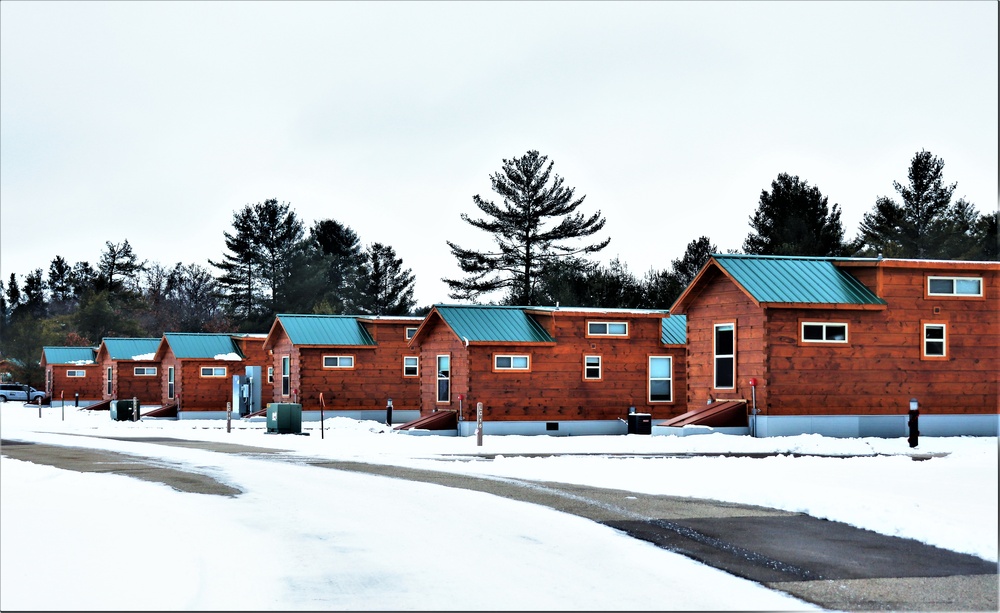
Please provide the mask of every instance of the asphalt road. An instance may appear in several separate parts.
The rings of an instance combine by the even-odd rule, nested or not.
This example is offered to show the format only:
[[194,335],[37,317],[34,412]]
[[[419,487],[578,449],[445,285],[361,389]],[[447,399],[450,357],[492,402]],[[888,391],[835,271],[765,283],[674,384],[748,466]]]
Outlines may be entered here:
[[[117,437],[121,440],[198,448],[216,452],[259,456],[273,454],[277,460],[468,489],[549,507],[608,525],[631,536],[828,609],[842,611],[998,611],[998,565],[980,558],[797,513],[733,503],[646,494],[558,483],[480,477],[359,462],[321,461],[264,448],[167,438]],[[2,440],[0,453],[13,458],[83,472],[109,472],[164,483],[182,492],[234,496],[242,492],[205,476],[158,465],[154,459],[105,451]]]

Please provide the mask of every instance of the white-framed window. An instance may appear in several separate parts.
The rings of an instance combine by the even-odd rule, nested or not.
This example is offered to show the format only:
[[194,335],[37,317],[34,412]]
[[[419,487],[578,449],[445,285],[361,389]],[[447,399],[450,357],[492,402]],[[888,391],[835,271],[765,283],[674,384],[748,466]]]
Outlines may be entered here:
[[134,367],[134,375],[139,376],[155,376],[157,373],[157,367]]
[[274,367],[273,366],[267,368],[267,382],[269,383],[273,383],[274,379]]
[[927,294],[930,296],[948,296],[979,297],[983,297],[983,282],[982,277],[959,277],[927,276]]
[[450,355],[444,354],[437,356],[437,372],[436,377],[437,389],[436,402],[441,403],[450,403]]
[[346,355],[331,355],[327,356],[323,356],[323,368],[340,368],[345,369],[354,368],[355,363],[354,356]]
[[174,367],[168,367],[167,376],[167,395],[168,399],[173,399],[175,395],[175,371]]
[[735,360],[736,356],[735,339],[735,324],[731,323],[714,324],[713,352],[714,356],[714,380],[713,387],[717,389],[735,389]]
[[494,370],[529,370],[530,364],[530,360],[528,355],[498,354],[494,354]]
[[403,356],[403,377],[417,377],[419,374],[419,361],[418,356]]
[[418,328],[416,327],[406,327],[405,330],[405,339],[408,340],[412,338],[416,333]]
[[106,367],[106,394],[110,396],[113,392],[113,367]]
[[281,375],[282,379],[281,384],[281,396],[290,396],[290,356],[281,356]]
[[599,355],[584,355],[584,380],[598,380],[602,379],[602,357]]
[[86,370],[67,370],[66,375],[67,377],[78,378],[83,378],[86,374]]
[[648,386],[649,394],[649,402],[672,402],[672,356],[649,356],[648,372],[649,382]]
[[200,368],[200,373],[202,377],[225,377],[227,373],[227,367],[210,367],[204,366]]
[[827,343],[848,343],[848,324],[837,322],[802,322],[801,327],[801,336],[802,342]]
[[938,322],[922,322],[923,338],[923,357],[928,358],[943,358],[947,356],[947,337],[946,324]]
[[628,322],[591,321],[587,322],[587,336],[619,336],[623,337],[628,336]]

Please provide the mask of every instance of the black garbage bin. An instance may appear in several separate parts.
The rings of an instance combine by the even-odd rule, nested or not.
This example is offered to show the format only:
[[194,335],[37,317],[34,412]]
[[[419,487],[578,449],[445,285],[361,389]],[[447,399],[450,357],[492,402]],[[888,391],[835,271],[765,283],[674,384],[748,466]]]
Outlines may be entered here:
[[132,400],[113,400],[111,404],[110,411],[111,419],[118,421],[131,421],[133,418],[133,404]]
[[628,434],[651,434],[651,414],[645,413],[630,413],[628,416]]

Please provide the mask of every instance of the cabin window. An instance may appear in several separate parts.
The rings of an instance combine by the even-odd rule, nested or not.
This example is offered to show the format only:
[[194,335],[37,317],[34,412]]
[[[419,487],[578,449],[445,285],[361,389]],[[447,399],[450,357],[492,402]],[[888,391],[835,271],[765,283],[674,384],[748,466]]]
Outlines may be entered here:
[[46,391],[47,395],[51,395],[52,389],[52,382],[53,374],[51,370],[46,370]]
[[174,367],[168,367],[167,376],[167,395],[168,399],[173,399],[175,394],[175,371]]
[[85,377],[86,371],[84,370],[67,370],[66,376],[74,378],[81,378]]
[[269,383],[273,383],[274,377],[274,368],[272,367],[268,367],[267,370],[267,382]]
[[113,392],[113,371],[112,367],[106,367],[106,394],[110,396]]
[[623,337],[628,336],[628,322],[611,322],[589,321],[587,324],[587,336],[619,336]]
[[134,375],[139,376],[155,376],[157,373],[157,367],[134,367]]
[[946,296],[979,297],[983,297],[982,286],[982,277],[949,277],[929,276],[928,281],[927,292],[929,296]]
[[201,377],[225,377],[227,373],[227,367],[201,367]]
[[450,402],[450,355],[437,355],[437,393],[436,402],[441,403],[446,403]]
[[584,380],[598,380],[602,379],[602,357],[598,355],[588,355],[584,357]]
[[847,323],[835,323],[801,322],[802,332],[801,338],[803,342],[816,342],[845,343],[849,340],[847,335],[848,327]]
[[417,356],[403,356],[403,377],[415,377],[419,375],[418,367],[419,361]]
[[649,379],[649,402],[672,402],[672,357],[668,356],[650,356],[649,361],[648,373]]
[[281,368],[282,372],[281,375],[282,379],[281,384],[281,396],[290,396],[290,356],[281,356]]
[[942,358],[946,357],[947,349],[946,324],[942,323],[928,323],[924,322],[922,326],[923,332],[923,357],[928,358]]
[[529,370],[530,361],[528,355],[506,355],[498,354],[494,356],[494,371],[507,370]]
[[344,355],[323,356],[323,364],[324,368],[338,368],[345,369],[354,368],[354,356]]
[[405,330],[405,337],[407,340],[411,339],[415,335],[418,328],[416,327],[406,327]]
[[729,323],[727,324],[715,324],[714,329],[714,389],[735,389],[735,324]]

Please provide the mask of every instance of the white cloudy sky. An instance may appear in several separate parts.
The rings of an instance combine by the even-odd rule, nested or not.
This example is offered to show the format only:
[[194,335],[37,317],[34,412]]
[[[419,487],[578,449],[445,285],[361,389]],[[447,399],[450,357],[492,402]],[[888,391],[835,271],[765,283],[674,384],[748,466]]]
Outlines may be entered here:
[[537,148],[584,200],[583,213],[603,212],[611,242],[601,260],[620,258],[637,275],[668,268],[690,241],[705,234],[722,250],[741,248],[760,194],[782,172],[800,176],[841,207],[848,239],[879,196],[896,196],[892,181],[905,182],[910,158],[924,148],[945,160],[945,179],[984,214],[998,204],[998,4],[994,2],[234,2],[0,2],[0,279],[48,266],[54,256],[96,264],[106,241],[130,240],[139,258],[168,265],[220,259],[234,210],[272,197],[288,204],[306,224],[331,217],[355,229],[364,244],[390,244],[415,275],[418,305],[450,301],[441,278],[461,275],[445,241],[485,249],[490,238],[459,219],[462,212],[478,215],[472,195],[495,199],[488,178],[507,160]]

